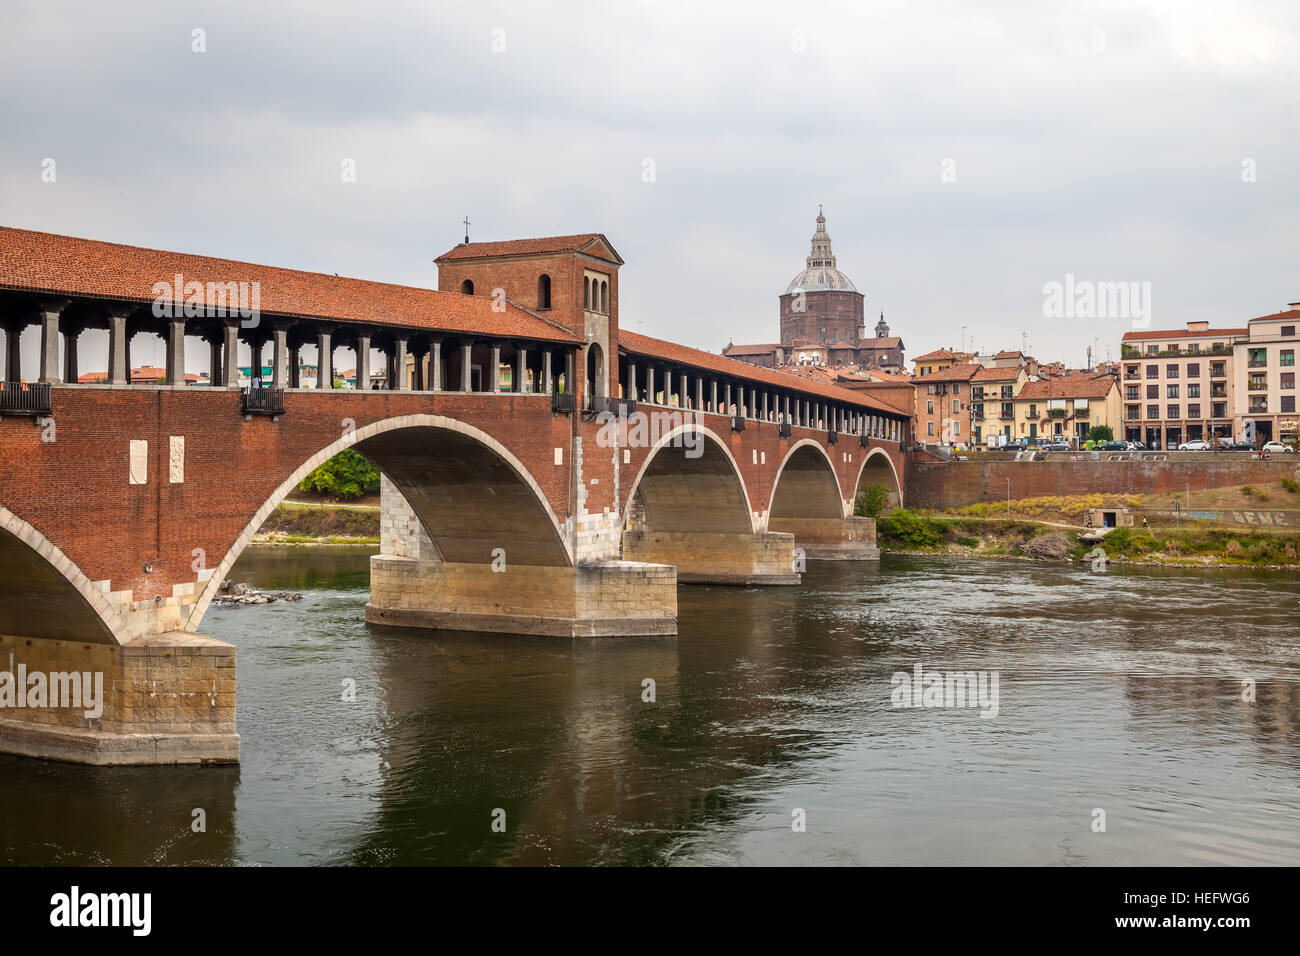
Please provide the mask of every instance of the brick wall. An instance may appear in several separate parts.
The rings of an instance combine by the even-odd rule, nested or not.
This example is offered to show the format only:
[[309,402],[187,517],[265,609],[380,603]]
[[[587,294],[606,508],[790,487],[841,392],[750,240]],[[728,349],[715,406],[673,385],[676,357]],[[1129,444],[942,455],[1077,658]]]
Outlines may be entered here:
[[1006,501],[1009,481],[1012,499],[1055,495],[1172,493],[1209,488],[1269,483],[1296,476],[1296,462],[1279,457],[1266,461],[1255,460],[1077,461],[994,462],[954,461],[943,463],[909,460],[905,503],[912,508],[955,508],[979,502]]

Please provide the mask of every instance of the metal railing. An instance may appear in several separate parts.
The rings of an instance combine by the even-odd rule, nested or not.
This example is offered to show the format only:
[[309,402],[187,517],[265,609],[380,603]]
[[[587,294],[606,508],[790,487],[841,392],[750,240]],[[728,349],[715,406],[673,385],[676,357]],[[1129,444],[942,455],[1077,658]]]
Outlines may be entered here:
[[284,394],[284,388],[250,388],[242,389],[241,398],[241,412],[245,415],[259,415],[277,417],[285,415]]
[[732,430],[736,432],[743,432],[746,427],[745,418],[741,415],[735,415],[732,419]]
[[52,414],[51,384],[14,382],[0,381],[0,416],[9,415],[30,415],[39,416]]
[[792,425],[790,421],[784,420],[779,423],[779,438],[790,438],[792,433]]
[[570,392],[554,392],[552,395],[552,412],[558,414],[573,414],[576,409],[575,394]]

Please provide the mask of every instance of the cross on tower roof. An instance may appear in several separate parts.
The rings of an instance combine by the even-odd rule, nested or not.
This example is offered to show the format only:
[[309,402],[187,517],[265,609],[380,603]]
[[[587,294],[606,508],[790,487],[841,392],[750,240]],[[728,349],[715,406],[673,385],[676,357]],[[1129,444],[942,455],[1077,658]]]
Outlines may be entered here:
[[469,229],[470,221],[467,216],[463,220],[465,228],[465,234],[464,243],[467,244],[469,243]]

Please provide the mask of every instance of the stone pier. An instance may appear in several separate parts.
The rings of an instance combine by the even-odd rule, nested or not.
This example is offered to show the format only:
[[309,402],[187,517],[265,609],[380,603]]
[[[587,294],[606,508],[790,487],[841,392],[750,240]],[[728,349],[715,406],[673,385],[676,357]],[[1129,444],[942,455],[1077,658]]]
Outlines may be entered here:
[[595,559],[575,565],[532,565],[512,562],[506,551],[481,563],[445,562],[403,495],[386,478],[381,481],[381,553],[371,558],[371,597],[364,614],[370,623],[425,628],[511,633],[563,637],[594,637],[677,634],[676,570],[669,565],[607,559],[608,541],[593,520],[575,528],[577,539]]
[[[125,645],[17,637],[0,635],[0,750],[8,753],[94,765],[238,763],[241,741],[235,730],[236,663],[234,646],[188,632],[170,632],[135,639]],[[96,689],[94,703],[81,694]],[[25,692],[21,708],[16,695]],[[27,686],[19,686],[20,673]]]
[[643,528],[629,528],[623,535],[623,555],[626,560],[674,565],[678,582],[736,585],[798,585],[802,576],[796,572],[795,540],[793,534],[770,532],[746,533],[711,533],[659,532]]
[[768,519],[770,530],[791,533],[794,537],[796,547],[803,550],[807,560],[879,560],[880,552],[877,544],[875,519],[864,517],[836,518],[773,518]]

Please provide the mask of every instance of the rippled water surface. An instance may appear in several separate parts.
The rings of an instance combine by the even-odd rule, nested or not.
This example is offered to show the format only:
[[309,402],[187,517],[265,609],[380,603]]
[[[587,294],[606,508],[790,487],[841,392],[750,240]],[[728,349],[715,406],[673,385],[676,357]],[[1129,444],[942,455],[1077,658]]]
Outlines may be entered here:
[[[679,637],[576,641],[367,627],[367,555],[359,550],[253,547],[233,574],[262,588],[303,590],[302,603],[210,610],[201,630],[238,647],[238,722],[244,762],[232,768],[85,768],[0,756],[0,859],[10,863],[473,864],[1300,864],[1300,589],[1295,575],[1249,572],[1089,571],[1028,563],[891,557],[876,565],[814,564],[801,588],[682,587]],[[997,671],[998,715],[984,719],[978,709],[891,707],[891,676],[921,663],[926,671]],[[206,811],[207,833],[190,830],[195,807]],[[642,701],[644,679],[655,681],[656,702]],[[492,832],[496,809],[505,811],[506,833]],[[356,702],[342,701],[344,681],[355,681]],[[791,830],[796,809],[804,811],[806,832]],[[1097,809],[1105,811],[1105,833],[1092,830]]]

